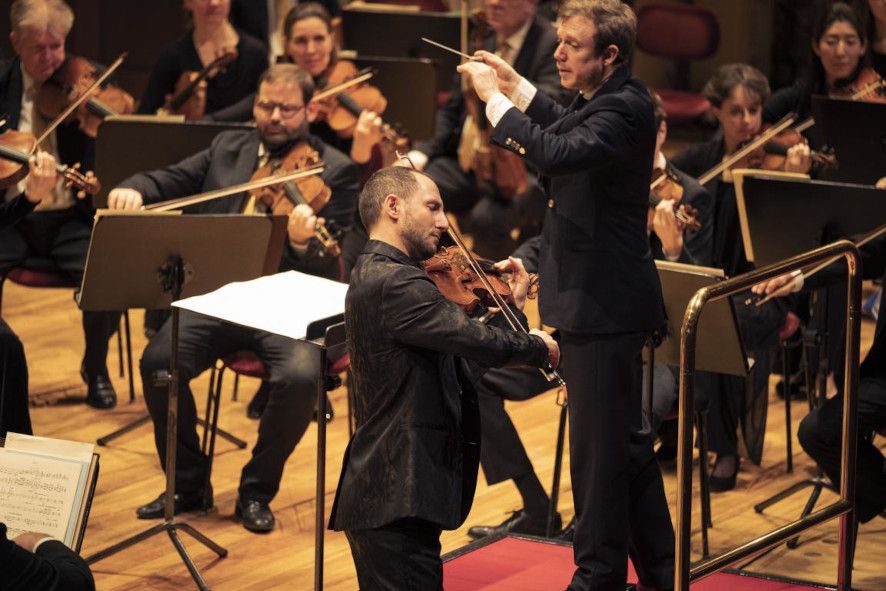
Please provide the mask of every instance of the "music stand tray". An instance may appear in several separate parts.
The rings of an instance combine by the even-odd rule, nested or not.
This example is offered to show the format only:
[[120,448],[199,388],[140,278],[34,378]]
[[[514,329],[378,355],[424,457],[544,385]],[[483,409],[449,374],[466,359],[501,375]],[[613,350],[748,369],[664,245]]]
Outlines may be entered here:
[[[166,308],[185,294],[194,295],[210,291],[230,282],[252,279],[278,267],[287,221],[284,216],[206,215],[173,216],[146,214],[108,214],[97,215],[92,235],[78,303],[83,310],[115,310],[131,308]],[[178,308],[172,308],[172,349],[168,404],[165,509],[163,522],[86,558],[91,564],[163,532],[167,533],[198,587],[203,590],[208,588],[178,536],[178,530],[184,531],[223,558],[228,552],[188,524],[174,518],[175,469],[178,399]]]
[[[288,337],[310,348],[316,356],[318,417],[326,416],[326,383],[327,347],[332,346],[330,334],[334,331],[339,335],[336,339],[343,346],[344,338],[343,321],[347,284],[342,283],[294,271],[290,271],[249,281],[229,284],[209,294],[193,297],[173,303],[173,310],[185,309],[235,324]],[[315,591],[321,591],[323,587],[323,545],[325,529],[325,467],[326,421],[318,420],[315,532]],[[261,300],[262,306],[254,305]]]

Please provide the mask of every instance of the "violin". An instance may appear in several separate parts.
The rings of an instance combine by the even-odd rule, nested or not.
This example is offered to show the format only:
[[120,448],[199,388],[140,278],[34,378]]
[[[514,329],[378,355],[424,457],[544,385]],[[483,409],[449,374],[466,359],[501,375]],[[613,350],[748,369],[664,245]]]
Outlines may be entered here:
[[[773,171],[784,170],[788,149],[806,140],[796,127],[786,129],[766,141],[763,145],[752,151],[743,159],[736,164],[736,168],[753,168]],[[818,170],[822,170],[836,167],[837,163],[832,147],[819,150],[810,150],[810,156],[813,166]]]
[[668,169],[655,168],[653,172],[653,179],[650,186],[649,204],[652,208],[657,207],[661,201],[668,200],[674,203],[673,211],[677,221],[690,231],[697,231],[701,229],[701,223],[697,221],[698,210],[687,204],[680,203],[684,192],[684,188],[681,180],[674,172]]
[[[315,212],[320,211],[331,199],[331,190],[319,176],[309,176],[301,179],[258,188],[250,192],[250,196],[264,203],[274,215],[289,215],[298,204],[308,205]],[[272,159],[254,173],[251,180],[256,181],[277,175],[281,172],[291,172],[311,168],[321,163],[318,154],[307,142],[301,141],[282,159]],[[314,230],[314,235],[328,254],[334,257],[341,255],[341,249],[335,236],[341,232],[333,232],[323,222],[317,221]]]
[[183,115],[186,120],[201,120],[205,114],[206,102],[205,92],[197,92],[205,88],[207,79],[213,77],[237,59],[237,53],[235,49],[224,49],[222,54],[217,57],[198,72],[190,71],[183,72],[176,83],[173,93],[167,97],[166,104],[157,112],[163,114],[176,114]]
[[[10,130],[0,134],[0,189],[5,189],[17,183],[27,175],[29,161],[37,146],[36,136],[28,132]],[[69,166],[59,163],[55,166],[57,173],[65,179],[65,186],[77,188],[79,197],[96,194],[101,189],[98,180],[91,172],[84,174],[79,171],[79,165]]]
[[[498,191],[502,196],[511,199],[525,191],[528,185],[526,164],[518,154],[490,143],[491,130],[484,112],[484,106],[474,90],[467,85],[466,81],[463,77],[463,92],[467,113],[479,133],[474,135],[463,133],[458,151],[459,163],[465,172],[473,171],[478,182]],[[488,26],[484,12],[481,10],[474,13],[470,19],[474,26],[473,41],[475,47],[483,48]],[[467,54],[467,16],[463,2],[462,52]]]
[[[483,311],[491,307],[496,307],[500,304],[495,301],[483,282],[479,278],[465,255],[458,246],[449,246],[441,249],[432,257],[420,263],[422,267],[446,299],[459,305],[471,317],[478,309]],[[475,259],[483,265],[483,271],[497,294],[511,305],[514,301],[509,285],[492,266],[491,262],[480,259],[474,254]]]
[[886,82],[873,68],[864,67],[854,81],[848,86],[832,93],[832,96],[837,98],[842,97],[869,102],[882,103],[886,103]]
[[[332,67],[325,76],[326,82],[323,88],[316,93],[311,102],[322,104],[319,114],[336,133],[339,137],[346,138],[352,137],[360,114],[366,109],[378,114],[383,113],[387,105],[387,100],[378,88],[361,82],[372,75],[370,70],[359,71],[351,61],[339,60]],[[408,149],[408,140],[388,124],[383,125],[383,136],[397,149]]]
[[[77,56],[68,56],[66,60],[40,88],[36,101],[38,111],[45,119],[54,120],[82,96],[86,89],[98,79],[98,72],[95,66],[87,59]],[[90,137],[95,139],[99,127],[107,116],[133,113],[135,109],[135,102],[133,97],[118,87],[107,84],[97,87],[77,108],[68,118],[76,117],[81,131]]]

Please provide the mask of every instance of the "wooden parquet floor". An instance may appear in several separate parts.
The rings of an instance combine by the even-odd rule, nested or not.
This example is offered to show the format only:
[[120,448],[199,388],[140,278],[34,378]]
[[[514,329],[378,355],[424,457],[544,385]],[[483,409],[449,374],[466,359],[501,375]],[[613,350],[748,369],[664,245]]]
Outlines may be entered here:
[[[288,462],[280,494],[272,504],[278,520],[277,530],[267,535],[252,535],[232,518],[240,469],[248,455],[219,438],[213,474],[216,509],[206,515],[188,514],[183,518],[230,551],[226,559],[217,559],[213,553],[185,535],[184,542],[208,584],[217,590],[305,590],[313,588],[316,427],[312,425]],[[145,413],[139,384],[136,402],[128,404],[125,380],[113,376],[121,404],[112,411],[97,411],[81,403],[86,391],[77,374],[82,348],[80,317],[68,290],[30,289],[8,284],[4,288],[3,316],[21,336],[29,359],[33,421],[36,434],[90,442]],[[755,503],[814,472],[814,467],[794,440],[794,474],[786,475],[783,404],[772,394],[763,466],[743,465],[736,490],[713,496],[711,548],[716,553],[787,522],[797,516],[808,495],[799,493],[759,516],[751,509]],[[134,507],[154,498],[164,486],[149,427],[144,426],[100,450],[101,472],[83,550],[85,556],[140,532],[154,523],[135,519]],[[194,588],[188,573],[166,536],[160,535],[94,565],[97,586],[101,591],[172,590]],[[801,547],[790,551],[782,547],[754,563],[753,570],[833,584],[836,571],[836,521],[803,535]],[[529,401],[508,406],[543,484],[550,486],[558,410],[552,392]],[[466,531],[470,524],[499,522],[520,505],[515,488],[508,482],[489,488],[481,477],[474,504],[466,525],[442,536],[443,551],[451,551],[469,542]],[[886,555],[886,520],[877,519],[861,528],[853,587],[868,591],[886,588],[886,573],[881,558]],[[346,539],[341,533],[326,532],[325,588],[333,591],[357,589]],[[345,392],[341,388],[331,395],[337,418],[329,425],[326,507],[330,507],[347,439]],[[223,398],[219,425],[254,444],[257,424],[245,418],[245,406],[257,386],[254,380],[242,379],[238,401],[231,401],[230,379]],[[560,506],[565,521],[573,513],[566,460]],[[141,311],[132,314],[136,363],[144,346]],[[675,499],[675,469],[664,469],[667,493],[673,510]],[[198,401],[204,400],[209,377],[203,375],[193,383]],[[795,425],[806,412],[805,403],[792,406]],[[864,323],[863,349],[872,337],[872,323]],[[695,526],[692,547],[696,557],[700,555],[700,537]],[[117,360],[113,347],[109,363],[114,373]],[[825,491],[824,501],[834,497]]]

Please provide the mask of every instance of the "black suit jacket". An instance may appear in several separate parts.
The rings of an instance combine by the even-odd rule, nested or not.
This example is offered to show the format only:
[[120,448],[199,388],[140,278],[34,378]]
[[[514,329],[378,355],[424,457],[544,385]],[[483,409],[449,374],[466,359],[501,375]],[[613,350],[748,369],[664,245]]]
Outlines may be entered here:
[[[16,57],[0,64],[0,118],[6,118],[6,127],[2,130],[17,130],[19,126],[23,91],[23,78],[20,58]],[[77,121],[61,125],[55,131],[60,161],[64,163],[81,163],[82,171],[94,170],[94,140],[79,131]],[[76,200],[76,208],[90,221],[93,213],[91,198],[81,199]]]
[[[258,167],[259,134],[257,130],[222,131],[214,140],[209,148],[189,157],[177,164],[159,170],[136,174],[123,182],[118,186],[138,190],[146,203],[177,198],[247,182]],[[332,190],[332,198],[317,214],[345,229],[352,220],[357,204],[358,190],[358,167],[344,155],[311,136],[307,139],[326,165],[321,177]],[[287,244],[281,264],[281,270],[291,269],[332,278],[338,278],[337,258],[324,255],[317,241],[312,238],[307,253],[300,255]],[[246,203],[247,194],[239,194],[203,203],[188,210],[195,213],[214,214],[240,213]]]
[[458,306],[446,299],[415,261],[389,244],[371,239],[366,245],[352,273],[346,300],[345,318],[351,366],[351,389],[355,393],[357,429],[347,448],[329,526],[335,530],[375,529],[405,517],[418,517],[452,530],[465,520],[473,498],[479,462],[480,429],[475,384],[477,375],[466,359],[488,366],[518,363],[540,366],[547,358],[547,348],[538,337],[485,325],[468,317]]
[[95,585],[92,574],[87,564],[75,553],[59,541],[54,540],[46,541],[38,546],[36,553],[32,553],[20,547],[7,538],[7,526],[0,522],[0,591],[95,591]]
[[[550,22],[539,16],[535,16],[513,65],[515,70],[533,84],[565,105],[573,93],[562,88],[553,55],[557,45],[556,32]],[[444,107],[437,113],[434,139],[417,144],[416,148],[432,158],[443,155],[456,156],[467,111],[462,91],[460,75],[455,75],[449,99]],[[490,35],[486,41],[485,50],[495,51],[495,35]]]
[[649,246],[647,231],[648,198],[656,131],[650,98],[643,84],[621,66],[588,102],[579,95],[568,110],[540,91],[523,114],[516,107],[507,111],[493,131],[491,142],[521,154],[539,171],[541,183],[549,200],[540,247],[538,270],[540,278],[540,313],[544,323],[573,333],[599,334],[652,331],[664,323],[660,284]]

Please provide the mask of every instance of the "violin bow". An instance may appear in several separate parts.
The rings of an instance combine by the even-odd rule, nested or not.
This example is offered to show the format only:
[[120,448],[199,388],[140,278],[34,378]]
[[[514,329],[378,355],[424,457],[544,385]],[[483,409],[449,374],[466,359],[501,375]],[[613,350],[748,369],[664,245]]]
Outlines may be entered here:
[[273,175],[259,180],[243,183],[225,188],[161,202],[145,206],[141,209],[147,211],[164,212],[244,192],[285,182],[320,174],[324,171],[324,164],[320,162],[315,165],[282,175]]
[[102,84],[122,63],[127,56],[127,52],[123,52],[105,71],[102,75],[98,77],[94,83],[89,86],[86,90],[61,113],[52,121],[40,137],[36,141],[35,148],[41,144],[73,111],[79,107],[81,103],[88,99],[92,92]]
[[[872,240],[886,233],[886,225],[882,225],[861,239],[854,243],[856,247],[860,247],[866,244]],[[828,259],[821,263],[802,273],[804,279],[812,276],[830,265],[841,257],[837,256]],[[745,304],[747,305],[753,302],[756,306],[760,306],[776,297],[774,293],[758,299],[755,302],[753,298],[746,299]]]
[[363,82],[367,81],[373,77],[374,73],[371,69],[367,69],[354,78],[319,92],[311,97],[311,101],[318,101],[334,95],[339,94],[344,91]]
[[774,137],[789,127],[795,122],[796,118],[794,114],[790,113],[781,120],[775,125],[762,134],[755,140],[745,146],[698,178],[699,184],[705,184],[729,168],[741,159],[765,144]]

